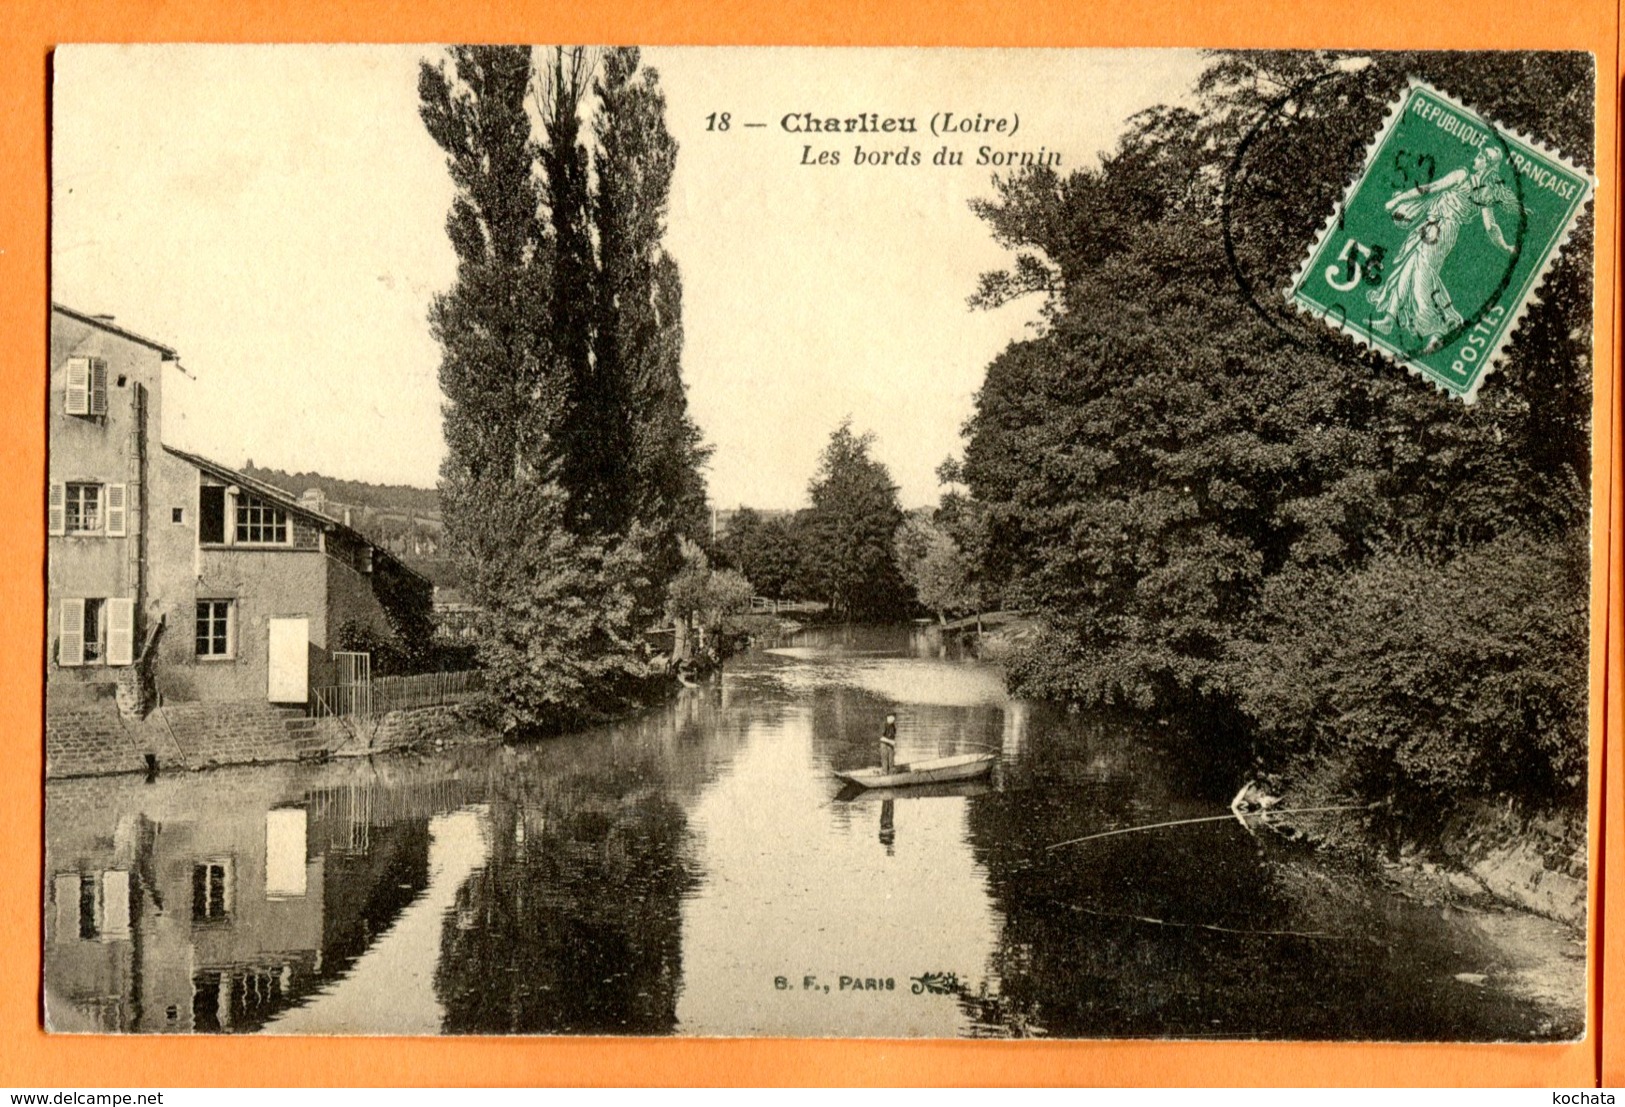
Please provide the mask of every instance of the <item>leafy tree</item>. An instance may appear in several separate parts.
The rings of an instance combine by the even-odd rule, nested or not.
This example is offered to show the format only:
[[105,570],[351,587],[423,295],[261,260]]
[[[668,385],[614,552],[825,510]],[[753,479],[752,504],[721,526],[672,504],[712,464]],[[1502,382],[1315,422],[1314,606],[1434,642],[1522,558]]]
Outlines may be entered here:
[[801,544],[801,578],[808,593],[826,601],[838,617],[857,620],[892,618],[907,609],[907,590],[894,560],[893,537],[903,518],[897,489],[884,465],[870,457],[873,434],[854,435],[848,418],[832,434],[810,488],[811,505],[797,520],[797,534]]
[[[1591,61],[1581,54],[1383,54],[1367,57],[1295,52],[1218,54],[1199,85],[1199,106],[1146,111],[1100,166],[1063,175],[1041,168],[997,180],[993,197],[976,205],[998,240],[1018,252],[1012,269],[985,276],[972,302],[986,307],[1026,294],[1045,298],[1045,329],[1003,351],[989,367],[969,425],[963,473],[982,535],[978,572],[1043,619],[1045,630],[1013,665],[1012,678],[1023,691],[1079,702],[1196,709],[1238,738],[1257,726],[1300,629],[1264,612],[1309,611],[1353,582],[1396,581],[1394,565],[1433,574],[1506,540],[1580,548],[1588,511],[1590,220],[1584,217],[1510,346],[1503,366],[1471,408],[1426,388],[1383,359],[1286,310],[1278,293],[1361,161],[1367,139],[1411,76],[1423,77],[1509,126],[1540,135],[1581,159],[1589,148]],[[1425,754],[1393,764],[1417,788],[1453,739],[1478,780],[1512,779],[1506,734],[1530,721],[1467,675],[1465,696],[1504,713],[1492,726],[1452,699]],[[1532,605],[1542,642],[1569,641],[1566,621],[1584,581],[1554,574],[1550,604]],[[1404,625],[1443,656],[1481,633],[1457,621],[1418,618]],[[1361,743],[1372,719],[1332,718],[1316,739],[1348,751]],[[1275,711],[1268,726],[1277,751],[1308,739]],[[1369,638],[1327,658],[1327,681],[1358,663]],[[1565,755],[1542,745],[1548,768],[1527,779],[1568,779]],[[1412,724],[1390,699],[1382,726],[1396,732]],[[1542,714],[1547,734],[1574,733]],[[1463,575],[1461,590],[1494,577]],[[1583,720],[1583,696],[1568,711]]]
[[999,605],[1002,599],[996,581],[998,574],[988,572],[991,543],[987,505],[970,495],[961,461],[950,457],[937,468],[938,482],[946,486],[933,517],[934,524],[946,534],[961,553],[961,562],[967,585],[978,609]]
[[736,570],[712,568],[706,554],[697,544],[685,541],[682,547],[684,567],[673,579],[668,589],[666,605],[667,616],[674,624],[683,623],[694,629],[703,631],[710,641],[715,641],[741,629],[740,618],[751,613],[752,583]]
[[1382,555],[1355,573],[1299,580],[1293,574],[1270,582],[1256,617],[1266,632],[1236,644],[1242,707],[1256,720],[1264,748],[1284,759],[1315,758],[1314,772],[1339,774],[1331,783],[1359,793],[1394,794],[1433,810],[1450,794],[1490,790],[1568,798],[1582,804],[1588,742],[1584,706],[1588,686],[1587,549],[1580,535],[1553,541],[1515,533],[1472,548],[1447,562],[1405,555]]
[[539,485],[527,496],[497,501],[478,518],[477,531],[467,536],[474,564],[480,565],[474,595],[484,609],[478,623],[480,655],[504,730],[556,731],[616,716],[640,701],[654,672],[642,635],[646,622],[637,597],[643,587],[641,546],[636,537],[614,543],[575,534],[566,526],[566,497],[558,485]]
[[800,552],[793,518],[764,518],[755,509],[742,508],[735,515],[717,547],[718,558],[726,564],[737,569],[750,581],[758,595],[774,599],[793,599],[794,585],[798,577]]
[[712,559],[727,567],[742,568],[742,553],[755,539],[764,521],[762,514],[754,508],[742,506],[734,512],[721,534],[716,537],[709,548]]
[[936,613],[941,623],[947,623],[947,612],[971,610],[979,606],[970,575],[968,559],[946,532],[929,519],[918,514],[910,514],[897,530],[894,541],[897,564],[921,606]]

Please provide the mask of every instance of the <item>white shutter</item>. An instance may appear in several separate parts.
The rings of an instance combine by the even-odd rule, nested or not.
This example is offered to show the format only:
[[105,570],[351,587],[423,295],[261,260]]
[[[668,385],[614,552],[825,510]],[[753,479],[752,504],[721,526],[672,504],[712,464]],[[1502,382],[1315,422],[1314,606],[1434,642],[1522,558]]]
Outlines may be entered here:
[[78,941],[80,936],[80,898],[81,878],[78,872],[56,874],[53,879],[56,911],[54,944],[64,944]]
[[107,365],[103,359],[92,359],[90,379],[90,413],[94,415],[106,415],[108,406],[107,379]]
[[101,874],[102,923],[98,935],[101,941],[121,940],[130,938],[130,873],[126,870],[108,870]]
[[271,618],[268,625],[268,701],[274,703],[303,703],[309,698],[309,618]]
[[48,508],[48,534],[53,535],[65,535],[65,484],[58,482],[52,482],[49,489]]
[[70,358],[67,364],[66,379],[66,404],[65,409],[68,414],[83,415],[90,413],[90,402],[89,398],[91,371],[89,358]]
[[113,598],[108,601],[107,655],[106,660],[109,665],[129,665],[133,663],[134,617],[134,600],[127,598]]
[[81,666],[84,662],[84,599],[63,599],[61,608],[58,665],[63,666]]
[[125,484],[112,484],[105,486],[106,504],[106,534],[110,536],[127,536],[127,493]]

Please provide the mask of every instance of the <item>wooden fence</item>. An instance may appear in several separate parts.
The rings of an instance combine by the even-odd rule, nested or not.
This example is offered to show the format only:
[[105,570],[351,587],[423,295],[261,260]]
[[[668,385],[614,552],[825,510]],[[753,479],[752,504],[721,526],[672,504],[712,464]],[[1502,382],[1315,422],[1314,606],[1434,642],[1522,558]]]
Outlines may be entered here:
[[774,614],[791,613],[817,613],[827,610],[828,604],[818,601],[801,600],[797,601],[777,600],[754,595],[751,600],[751,609],[753,613],[770,613]]
[[484,689],[484,673],[479,670],[436,672],[403,676],[373,678],[365,682],[312,689],[309,712],[315,716],[372,716],[398,710],[445,705],[461,702]]

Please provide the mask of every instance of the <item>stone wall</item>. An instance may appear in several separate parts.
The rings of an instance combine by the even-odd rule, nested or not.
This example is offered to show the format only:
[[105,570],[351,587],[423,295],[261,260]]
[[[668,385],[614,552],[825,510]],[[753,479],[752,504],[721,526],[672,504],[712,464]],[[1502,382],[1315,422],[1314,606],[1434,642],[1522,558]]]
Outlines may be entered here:
[[494,736],[470,720],[465,707],[452,705],[395,711],[369,720],[348,717],[312,719],[296,708],[281,708],[260,702],[172,703],[155,709],[141,722],[121,718],[114,685],[74,687],[72,694],[60,695],[54,686],[46,712],[46,774],[49,779],[146,771],[150,754],[159,769],[201,769],[227,765],[283,762],[332,756],[364,756],[437,743],[487,741]]
[[118,709],[114,684],[72,686],[53,685],[49,694],[45,722],[46,773],[49,778],[141,771],[146,768],[145,751],[137,740],[133,727],[127,726]]
[[224,765],[296,760],[302,752],[297,738],[309,729],[301,711],[277,709],[261,702],[194,703],[168,704],[153,711],[143,725],[149,743],[157,748],[167,744],[172,752],[171,760],[193,769]]
[[461,703],[388,712],[367,722],[353,719],[322,719],[323,728],[331,727],[343,734],[343,740],[331,747],[336,756],[363,756],[440,743],[457,743],[495,740],[495,734],[472,719],[467,708]]

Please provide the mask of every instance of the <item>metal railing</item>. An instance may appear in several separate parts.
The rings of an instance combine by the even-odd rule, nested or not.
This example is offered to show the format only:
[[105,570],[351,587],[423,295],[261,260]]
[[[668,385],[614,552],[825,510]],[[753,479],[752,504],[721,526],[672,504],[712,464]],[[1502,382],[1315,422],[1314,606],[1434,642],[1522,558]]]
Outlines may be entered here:
[[314,687],[310,690],[309,713],[314,718],[355,716],[368,718],[372,713],[370,684],[346,684],[348,685]]

